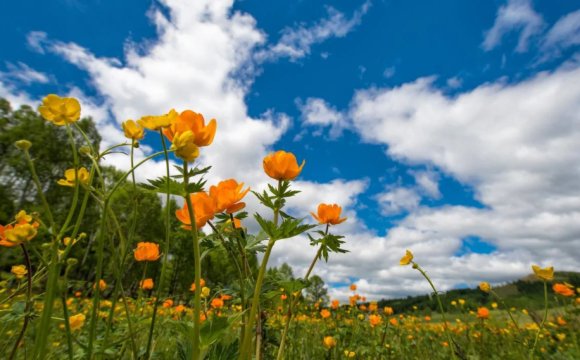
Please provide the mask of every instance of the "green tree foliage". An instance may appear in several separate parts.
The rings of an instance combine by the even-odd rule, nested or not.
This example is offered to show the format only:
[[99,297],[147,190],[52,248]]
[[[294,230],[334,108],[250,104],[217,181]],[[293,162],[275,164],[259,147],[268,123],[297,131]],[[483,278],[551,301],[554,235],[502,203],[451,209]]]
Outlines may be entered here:
[[309,278],[310,284],[306,289],[306,293],[311,297],[314,302],[319,302],[322,307],[326,303],[328,299],[327,294],[328,291],[322,278],[317,275],[314,275]]

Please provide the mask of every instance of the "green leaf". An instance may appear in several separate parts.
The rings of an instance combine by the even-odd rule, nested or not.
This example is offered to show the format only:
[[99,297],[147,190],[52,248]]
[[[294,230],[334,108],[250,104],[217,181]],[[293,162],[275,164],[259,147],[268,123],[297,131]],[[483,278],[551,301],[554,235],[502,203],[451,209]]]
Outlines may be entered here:
[[184,184],[169,178],[169,188],[167,182],[167,177],[165,176],[154,179],[148,179],[149,184],[143,183],[137,185],[146,193],[152,193],[167,194],[179,196],[186,196],[186,192],[184,188]]

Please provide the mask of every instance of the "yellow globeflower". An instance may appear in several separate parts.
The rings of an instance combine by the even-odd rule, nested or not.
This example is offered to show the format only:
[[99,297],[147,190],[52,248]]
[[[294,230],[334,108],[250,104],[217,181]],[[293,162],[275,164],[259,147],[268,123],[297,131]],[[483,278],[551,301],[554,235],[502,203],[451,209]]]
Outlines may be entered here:
[[[64,175],[66,179],[60,179],[58,182],[59,185],[64,186],[74,187],[75,185],[75,169],[69,169],[67,170],[66,170]],[[78,172],[78,176],[80,184],[85,184],[88,182],[89,178],[89,174],[86,168],[85,167],[81,167],[77,172]]]
[[80,117],[81,107],[77,99],[64,97],[64,99],[54,94],[48,94],[43,100],[43,104],[38,110],[44,119],[52,122],[56,125],[63,126],[63,125],[77,121]]
[[203,287],[202,290],[201,296],[205,298],[209,296],[210,294],[210,289],[207,287]]
[[407,265],[411,263],[413,259],[413,254],[408,250],[406,250],[406,254],[405,256],[401,258],[400,263],[401,266]]
[[283,151],[278,151],[275,153],[271,153],[263,159],[263,167],[266,174],[270,177],[276,180],[295,180],[301,172],[305,163],[305,159],[299,167],[295,155],[291,153]]
[[336,340],[331,336],[325,336],[323,342],[323,346],[328,349],[332,349],[332,348],[336,347]]
[[29,223],[32,221],[32,217],[29,215],[27,215],[26,211],[22,210],[18,212],[18,213],[15,217],[16,222],[19,223],[24,222],[22,221]]
[[29,241],[36,235],[37,231],[35,226],[27,223],[22,223],[24,224],[19,224],[13,228],[8,230],[4,230],[3,236],[7,242],[17,245],[25,241]]
[[11,271],[11,273],[15,274],[17,279],[22,279],[24,275],[26,275],[28,272],[25,265],[15,265],[17,266],[12,266]]
[[482,282],[479,287],[480,287],[481,290],[485,292],[489,292],[491,288],[489,283],[485,282]]
[[143,139],[145,135],[144,134],[144,127],[137,125],[136,121],[130,120],[125,121],[127,122],[122,123],[123,131],[124,129],[124,134],[128,139],[139,140]]
[[145,116],[138,120],[137,119],[137,123],[146,128],[150,130],[154,130],[156,131],[169,126],[173,123],[178,115],[176,111],[173,109],[168,113],[163,115],[157,116]]
[[543,269],[535,265],[532,265],[532,268],[536,276],[544,280],[550,281],[553,280],[554,272],[554,268],[552,267],[543,268]]
[[83,314],[79,314],[72,316],[69,318],[69,322],[71,330],[76,330],[81,328],[86,318],[87,317]]
[[174,151],[176,156],[182,159],[187,162],[194,162],[196,158],[200,155],[199,147],[194,143],[195,135],[192,131],[188,131],[176,134],[173,138],[173,142],[170,149]]

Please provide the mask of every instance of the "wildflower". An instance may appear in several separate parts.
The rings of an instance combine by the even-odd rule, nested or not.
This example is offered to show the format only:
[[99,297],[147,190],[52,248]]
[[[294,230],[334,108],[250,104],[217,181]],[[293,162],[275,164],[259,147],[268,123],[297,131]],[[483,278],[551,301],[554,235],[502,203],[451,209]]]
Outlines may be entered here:
[[76,330],[81,328],[86,318],[87,317],[83,314],[76,314],[78,315],[74,315],[69,318],[69,322],[71,330]]
[[456,306],[457,304],[457,302],[456,301],[452,301],[451,304],[452,306]]
[[199,147],[208,146],[212,143],[216,132],[217,126],[216,120],[212,119],[206,126],[203,115],[194,112],[190,110],[185,110],[178,115],[170,126],[165,128],[163,132],[169,141],[173,141],[174,136],[179,133],[190,131],[195,135],[194,144]]
[[[376,302],[371,302],[369,305],[369,311],[372,312],[377,310],[378,306]],[[365,301],[364,298],[363,301]]]
[[218,298],[213,298],[211,302],[211,306],[218,309],[223,307],[224,303],[222,299]]
[[187,162],[194,162],[196,158],[200,155],[199,147],[194,143],[195,136],[192,131],[187,131],[183,133],[179,133],[174,136],[172,144],[169,150],[173,150],[176,156]]
[[477,315],[478,318],[483,319],[488,319],[490,315],[488,309],[484,307],[480,307],[482,308],[478,308]]
[[491,288],[489,283],[485,282],[482,282],[479,287],[480,287],[481,290],[485,292],[489,292]]
[[122,123],[122,125],[124,132],[125,137],[129,139],[136,140],[140,140],[144,138],[144,127],[138,125],[135,121],[131,120],[127,120],[126,122]]
[[281,300],[283,301],[287,299],[287,295],[286,294],[282,294],[281,296]]
[[391,316],[395,313],[394,312],[392,308],[393,307],[385,307],[383,310],[383,311],[386,316]]
[[370,315],[369,318],[370,325],[371,327],[375,327],[376,325],[380,325],[382,321],[380,315]]
[[134,251],[134,256],[137,261],[155,261],[159,259],[161,255],[159,253],[159,245],[154,243],[148,242],[139,242],[136,249]]
[[221,295],[221,299],[225,301],[228,300],[232,299],[232,296],[223,294]]
[[567,297],[572,296],[574,295],[574,291],[571,289],[562,284],[555,284],[553,287],[554,292],[560,295]]
[[185,312],[186,311],[186,307],[183,305],[181,304],[176,307],[175,307],[174,311],[177,313]]
[[27,215],[26,211],[22,210],[21,209],[15,217],[15,219],[17,223],[21,223],[24,222],[29,223],[32,221],[32,217],[29,215]]
[[350,290],[352,291],[356,291],[357,289],[357,285],[355,284],[351,284],[350,286]]
[[202,291],[201,296],[205,298],[209,296],[210,294],[210,289],[207,287],[202,287]]
[[217,186],[210,186],[209,195],[215,203],[216,213],[220,213],[224,211],[228,214],[231,214],[244,208],[246,204],[244,202],[240,202],[246,194],[250,191],[249,187],[242,191],[244,183],[239,183],[233,179],[223,181],[219,182]]
[[[190,196],[195,216],[196,227],[199,229],[206,225],[207,221],[212,220],[215,214],[215,204],[205,191],[192,194]],[[182,229],[191,230],[191,222],[187,203],[185,203],[182,209],[176,210],[176,216],[183,224]]]
[[324,224],[337,225],[343,222],[348,219],[346,217],[341,219],[340,216],[342,208],[335,204],[331,205],[332,204],[321,204],[318,206],[317,215],[310,211],[310,213],[320,224]]
[[461,306],[463,306],[465,304],[465,300],[463,299],[459,299],[458,301]]
[[15,146],[21,150],[25,150],[29,149],[32,145],[32,144],[30,141],[26,140],[19,140],[15,142]]
[[340,303],[340,301],[336,299],[334,300],[333,300],[331,304],[332,308],[333,309],[337,309],[339,307]]
[[11,271],[11,273],[15,274],[17,279],[22,279],[28,272],[25,265],[15,265],[17,266],[12,266]]
[[356,353],[353,351],[351,351],[345,350],[344,353],[347,357],[352,358],[356,356]]
[[168,113],[163,115],[157,116],[145,116],[138,120],[137,121],[138,124],[150,130],[154,130],[156,131],[169,126],[173,123],[178,115],[176,111],[173,109]]
[[[75,179],[76,179],[75,174],[75,169],[67,169],[64,174],[65,179],[60,179],[57,183],[62,186],[74,187],[76,182]],[[88,182],[89,178],[89,173],[85,167],[81,167],[81,168],[77,170],[78,175],[79,183],[84,185]]]
[[563,326],[566,325],[567,325],[567,323],[563,318],[559,316],[557,319],[558,324]]
[[544,280],[551,281],[553,280],[554,272],[554,268],[552,267],[543,268],[543,269],[535,265],[532,265],[532,268],[536,276]]
[[[200,284],[202,287],[202,289],[205,285],[205,281],[202,277],[200,280]],[[195,291],[195,282],[193,282],[190,288],[190,291]]]
[[498,306],[499,305],[495,302],[491,304],[491,307],[494,309],[496,309]]
[[[105,282],[102,278],[99,283],[99,288],[101,292],[105,290],[107,286],[106,282]],[[93,289],[96,289],[96,284],[93,284]]]
[[566,337],[566,334],[562,333],[558,333],[557,335],[556,333],[556,337],[557,337],[559,341],[564,341]]
[[362,311],[366,311],[367,309],[368,308],[364,305],[362,305],[358,308]]
[[[236,229],[247,229],[244,227],[242,227],[242,224],[240,219],[234,218],[234,223],[233,228]],[[228,226],[224,230],[224,231],[229,232],[231,231]],[[229,219],[225,222],[228,224],[231,224],[231,219]]]
[[75,293],[75,297],[79,298],[80,297],[82,296],[82,292],[78,291]]
[[424,318],[426,322],[427,320],[427,322],[431,321],[431,320],[430,316],[426,316]]
[[330,310],[329,312],[327,309],[323,309],[320,313],[322,317],[323,318],[327,318],[331,316]]
[[168,299],[164,301],[162,305],[165,308],[169,308],[173,307],[174,303],[173,300],[169,299]]
[[42,117],[56,125],[62,126],[68,123],[72,123],[76,121],[80,118],[81,107],[77,99],[64,97],[62,98],[54,94],[49,94],[42,100],[43,104],[38,109]]
[[14,226],[10,225],[5,227],[0,225],[0,246],[12,247],[16,246],[26,241],[29,241],[36,236],[37,232],[36,228],[38,225],[37,223],[31,224],[24,222],[19,223]]
[[276,180],[294,180],[300,173],[305,163],[305,159],[299,167],[294,154],[283,151],[278,151],[273,154],[271,153],[263,159],[263,166],[264,170],[268,176]]
[[336,347],[336,340],[331,336],[325,336],[323,342],[323,346],[328,349],[332,349],[332,348]]
[[143,281],[140,282],[140,285],[143,290],[149,290],[153,289],[154,285],[153,279],[152,278],[148,278]]
[[401,266],[407,265],[411,263],[413,259],[413,254],[408,250],[406,250],[406,254],[405,256],[401,258],[400,263]]

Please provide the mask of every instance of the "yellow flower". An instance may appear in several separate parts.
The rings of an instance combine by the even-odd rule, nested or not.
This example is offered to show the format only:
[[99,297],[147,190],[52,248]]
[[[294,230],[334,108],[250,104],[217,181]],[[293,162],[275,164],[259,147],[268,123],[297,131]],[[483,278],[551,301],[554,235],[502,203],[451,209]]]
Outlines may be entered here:
[[328,349],[332,349],[332,348],[336,347],[336,340],[331,336],[325,336],[323,342],[323,346]]
[[479,287],[480,287],[481,290],[485,292],[489,292],[491,288],[489,283],[485,282],[482,282]]
[[344,351],[345,356],[348,356],[346,357],[352,358],[356,356],[355,352],[351,351],[350,352],[347,350]]
[[460,299],[458,300],[459,304],[463,306],[465,304],[465,300],[464,299]]
[[127,122],[122,123],[122,125],[124,132],[125,137],[129,139],[140,140],[144,138],[144,127],[137,125],[136,121],[130,120],[125,121]]
[[566,338],[566,334],[562,333],[558,333],[557,335],[556,333],[556,337],[557,337],[559,341],[564,341]]
[[491,304],[492,308],[495,309],[498,307],[498,304],[495,302]]
[[401,266],[407,265],[411,263],[413,259],[413,254],[408,250],[406,250],[406,254],[405,256],[401,258],[400,263]]
[[553,280],[554,272],[554,268],[552,267],[543,268],[543,269],[535,265],[532,265],[532,268],[536,276],[544,280],[550,281]]
[[275,154],[271,153],[263,159],[263,167],[266,174],[270,177],[276,180],[294,180],[300,173],[305,163],[305,159],[299,167],[295,155],[284,151],[277,151]]
[[24,221],[25,222],[29,223],[32,221],[32,217],[29,215],[23,210],[21,210],[15,217],[16,222],[20,223]]
[[[60,179],[58,182],[59,185],[64,186],[74,187],[75,185],[75,168],[66,170],[64,175],[66,179]],[[89,174],[86,168],[85,167],[81,167],[77,172],[78,172],[78,176],[80,184],[85,184],[88,182],[89,178]]]
[[28,272],[25,265],[15,265],[17,266],[12,266],[11,271],[11,273],[15,274],[17,279],[22,279],[24,275],[26,275]]
[[177,133],[173,138],[173,142],[170,149],[174,151],[176,156],[182,159],[187,162],[194,162],[197,157],[199,157],[200,153],[198,146],[194,144],[195,134],[191,131],[187,131],[183,133]]
[[207,287],[203,287],[202,290],[201,296],[205,298],[209,296],[210,294],[210,289]]
[[170,127],[163,130],[163,132],[168,139],[173,142],[174,134],[192,131],[195,135],[194,143],[199,147],[208,146],[212,143],[216,132],[217,126],[216,120],[212,119],[206,126],[204,116],[190,110],[186,110],[179,114]]
[[27,223],[23,223],[11,229],[4,231],[3,236],[5,240],[13,244],[19,244],[25,241],[29,241],[35,236],[37,232],[36,227]]
[[137,121],[138,124],[150,130],[154,130],[156,131],[162,128],[170,126],[174,121],[178,115],[176,111],[173,109],[168,113],[163,115],[157,116],[145,116],[138,120]]
[[342,208],[335,204],[320,204],[318,207],[317,214],[310,212],[311,215],[321,224],[325,224],[338,225],[348,219],[346,218],[340,218],[340,213],[341,215]]
[[73,98],[62,98],[54,94],[49,94],[42,100],[43,104],[38,110],[44,119],[52,122],[56,125],[63,126],[63,125],[77,121],[80,117],[81,107],[77,99]]
[[83,314],[79,314],[72,316],[69,318],[69,322],[71,330],[76,330],[81,328],[86,318],[87,317]]
[[451,301],[451,305],[454,306],[458,305],[457,304],[457,302],[455,301]]

